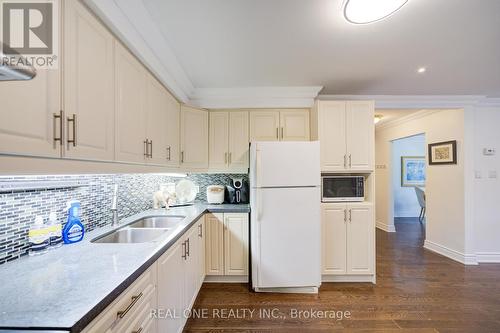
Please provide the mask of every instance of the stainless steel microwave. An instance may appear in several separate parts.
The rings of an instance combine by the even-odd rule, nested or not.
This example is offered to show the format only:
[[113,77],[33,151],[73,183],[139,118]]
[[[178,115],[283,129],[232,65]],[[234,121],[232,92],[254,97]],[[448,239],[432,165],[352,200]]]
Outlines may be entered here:
[[322,178],[322,202],[355,202],[364,201],[365,176],[352,176],[348,175],[344,176],[336,176],[324,175]]

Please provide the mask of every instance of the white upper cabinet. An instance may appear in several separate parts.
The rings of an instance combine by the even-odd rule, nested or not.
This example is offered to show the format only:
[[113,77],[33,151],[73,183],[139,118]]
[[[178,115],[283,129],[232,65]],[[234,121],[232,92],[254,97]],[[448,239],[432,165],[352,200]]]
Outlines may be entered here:
[[228,153],[229,137],[229,116],[228,112],[210,112],[209,116],[210,120],[209,129],[209,168],[212,170],[226,170],[228,167],[229,151]]
[[248,170],[249,136],[248,111],[211,111],[210,116],[209,155],[209,167],[211,171],[218,171],[238,173],[246,173]]
[[300,110],[287,110],[285,111],[280,111],[280,137],[281,141],[309,141],[310,137],[310,129],[309,120],[310,116],[308,111]]
[[310,141],[309,119],[310,117],[309,110],[281,109],[272,109],[272,110],[250,111],[250,141]]
[[278,111],[250,111],[250,141],[278,141],[279,139],[280,116]]
[[167,165],[174,167],[179,167],[180,159],[180,104],[171,94],[167,93],[166,96],[166,102],[167,122],[165,126],[166,142],[167,148]]
[[354,170],[374,170],[374,103],[371,101],[354,101],[346,104],[346,112],[347,118],[346,120],[347,146],[349,169]]
[[349,171],[374,171],[374,103],[370,101],[317,101],[315,107],[313,121],[317,122],[317,127],[318,131],[317,136],[321,144],[321,171],[326,172]]
[[127,50],[119,43],[119,42],[115,42],[115,52],[116,118],[115,160],[119,161],[144,163],[148,148],[146,137],[146,89],[147,73],[141,63]]
[[114,160],[114,56],[114,39],[112,35],[78,0],[64,1],[64,41],[64,79],[64,104],[63,109],[65,114],[64,127],[66,132],[64,137],[65,147],[64,157],[103,160]]
[[147,161],[149,163],[161,165],[166,165],[168,161],[167,136],[166,128],[168,121],[168,97],[165,89],[153,76],[148,73],[146,91],[146,137],[148,142]]
[[194,108],[183,105],[181,108],[181,165],[189,169],[204,169],[208,168],[208,112],[204,110]]

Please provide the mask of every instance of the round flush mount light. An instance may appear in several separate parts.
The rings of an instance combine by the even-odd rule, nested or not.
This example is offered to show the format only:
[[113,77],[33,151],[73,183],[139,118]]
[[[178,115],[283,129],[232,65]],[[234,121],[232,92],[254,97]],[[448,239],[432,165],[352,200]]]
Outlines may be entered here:
[[376,124],[382,120],[383,116],[383,115],[378,114],[374,116],[374,124]]
[[421,74],[425,73],[427,69],[425,68],[427,67],[421,67],[417,69],[417,73]]
[[344,5],[344,15],[347,21],[354,24],[366,24],[379,21],[393,14],[403,7],[409,0],[345,0]]

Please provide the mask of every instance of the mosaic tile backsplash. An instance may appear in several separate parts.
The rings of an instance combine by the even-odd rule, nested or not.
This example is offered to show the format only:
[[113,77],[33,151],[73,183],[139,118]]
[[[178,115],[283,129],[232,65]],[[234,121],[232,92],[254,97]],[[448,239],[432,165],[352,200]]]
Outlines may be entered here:
[[[152,208],[153,203],[152,199],[153,193],[159,189],[160,184],[175,182],[181,179],[159,174],[108,174],[106,175],[77,175],[0,177],[0,182],[13,181],[20,181],[35,184],[46,181],[80,182],[85,185],[79,187],[50,189],[13,191],[0,194],[0,264],[17,259],[28,253],[28,230],[36,215],[41,215],[46,218],[51,211],[56,211],[59,220],[65,222],[66,215],[64,211],[67,201],[72,199],[79,200],[82,206],[81,217],[87,231],[112,223],[110,208],[113,188],[113,184],[118,184],[119,188],[118,212],[121,219]],[[200,189],[195,201],[206,202],[206,186],[216,184],[227,185],[232,177],[243,178],[247,179],[247,175],[213,174],[191,174],[186,178],[193,181]]]

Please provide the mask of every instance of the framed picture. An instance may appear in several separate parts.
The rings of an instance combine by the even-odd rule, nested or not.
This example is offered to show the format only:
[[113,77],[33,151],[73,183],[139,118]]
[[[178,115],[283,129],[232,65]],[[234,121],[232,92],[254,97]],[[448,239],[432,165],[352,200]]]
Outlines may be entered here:
[[444,142],[429,144],[428,147],[429,165],[453,164],[457,164],[457,141],[448,141]]
[[404,187],[425,186],[426,175],[425,174],[426,161],[424,156],[401,156],[401,186]]

